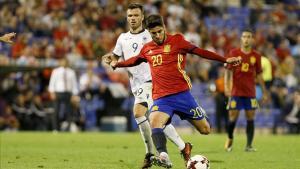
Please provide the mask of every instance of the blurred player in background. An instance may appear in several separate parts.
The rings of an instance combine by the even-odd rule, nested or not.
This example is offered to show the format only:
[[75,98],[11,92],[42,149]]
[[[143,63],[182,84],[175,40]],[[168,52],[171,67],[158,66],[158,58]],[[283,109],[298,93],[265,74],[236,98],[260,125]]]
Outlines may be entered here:
[[246,132],[247,134],[247,144],[245,150],[249,152],[257,150],[252,147],[252,143],[254,135],[254,127],[255,109],[258,108],[258,103],[256,99],[256,94],[255,90],[256,82],[256,78],[262,89],[263,95],[263,102],[267,100],[267,95],[264,82],[262,77],[261,56],[257,51],[253,50],[252,47],[254,41],[253,37],[253,33],[251,29],[247,29],[242,31],[241,40],[241,44],[240,48],[233,49],[228,53],[227,57],[238,57],[238,56],[242,58],[242,63],[238,66],[233,67],[229,64],[225,73],[225,94],[230,97],[228,102],[229,116],[228,134],[228,138],[225,144],[225,151],[232,151],[233,139],[233,134],[234,130],[239,114],[240,110],[244,109],[245,111],[247,122]]
[[[153,155],[153,142],[151,136],[151,128],[147,116],[147,112],[153,103],[152,98],[152,82],[150,70],[149,65],[146,63],[141,64],[141,65],[133,67],[127,69],[129,73],[131,87],[135,100],[133,110],[135,118],[140,130],[143,139],[145,144],[146,150],[146,154],[142,168],[147,168],[151,167],[151,163],[150,159]],[[126,33],[122,33],[119,37],[116,44],[112,54],[107,54],[102,57],[105,62],[109,65],[113,61],[117,61],[120,57],[123,59],[128,59],[138,54],[144,45],[152,40],[150,33],[143,26],[144,14],[144,10],[142,5],[133,3],[128,6],[127,13],[127,21],[129,25],[130,30]],[[164,127],[163,131],[170,140],[177,145],[183,156],[186,161],[190,158],[190,153],[192,147],[190,143],[185,143],[180,137],[176,131],[173,125],[169,124]]]
[[3,36],[0,37],[0,41],[2,42],[9,43],[13,43],[12,39],[16,36],[16,33],[12,32],[13,33],[8,33],[3,35]]
[[166,140],[163,131],[164,126],[169,124],[174,113],[187,120],[202,134],[210,134],[210,125],[206,119],[206,115],[203,109],[198,104],[190,93],[191,86],[191,82],[184,69],[186,56],[187,53],[195,54],[205,58],[229,63],[238,64],[240,60],[239,58],[226,58],[209,51],[201,49],[187,41],[179,34],[173,35],[167,34],[163,20],[160,15],[150,15],[146,21],[146,26],[150,33],[153,41],[145,44],[138,55],[122,62],[113,61],[110,65],[114,68],[119,67],[130,67],[138,65],[144,62],[148,62],[150,66],[153,83],[153,97],[154,103],[151,109],[150,118],[150,122],[152,130],[152,139],[160,156],[152,158],[153,164],[167,168],[171,168],[172,164],[167,153]]

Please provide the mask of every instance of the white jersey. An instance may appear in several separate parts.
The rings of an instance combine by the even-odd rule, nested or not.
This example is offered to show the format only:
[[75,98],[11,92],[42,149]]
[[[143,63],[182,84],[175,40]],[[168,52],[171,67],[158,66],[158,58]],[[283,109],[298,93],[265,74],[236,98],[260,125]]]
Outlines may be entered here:
[[[132,57],[137,56],[144,45],[152,40],[150,33],[145,29],[142,33],[133,34],[129,31],[125,33],[123,33],[119,36],[115,47],[113,51],[114,54],[121,57],[125,60],[126,60]],[[140,63],[142,64],[136,66],[127,68],[129,72],[130,81],[132,92],[136,92],[140,86],[146,82],[151,80],[151,76],[150,69],[148,63]]]

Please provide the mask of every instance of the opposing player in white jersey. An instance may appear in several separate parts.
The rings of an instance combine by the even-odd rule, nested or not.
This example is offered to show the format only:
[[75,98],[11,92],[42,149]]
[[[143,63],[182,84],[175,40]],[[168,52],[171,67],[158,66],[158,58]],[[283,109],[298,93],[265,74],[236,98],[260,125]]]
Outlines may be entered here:
[[[150,68],[147,63],[143,63],[139,65],[134,67],[128,68],[129,75],[130,79],[131,88],[135,98],[134,106],[133,110],[135,118],[140,130],[143,139],[145,144],[146,150],[146,154],[142,168],[150,168],[152,164],[151,165],[150,157],[153,156],[153,144],[151,136],[151,128],[146,114],[148,109],[152,104],[152,88]],[[144,14],[143,6],[139,4],[129,4],[127,11],[127,22],[128,22],[130,31],[121,34],[118,39],[115,47],[112,53],[107,54],[101,57],[105,63],[110,64],[114,60],[118,60],[120,57],[125,60],[129,59],[131,57],[138,55],[144,44],[148,43],[152,40],[151,36],[148,30],[144,29],[142,23],[144,19]],[[190,143],[185,143],[180,137],[173,126],[170,124],[165,126],[164,131],[165,135],[174,143],[177,145],[182,154],[185,161],[187,161],[190,157],[192,147]]]

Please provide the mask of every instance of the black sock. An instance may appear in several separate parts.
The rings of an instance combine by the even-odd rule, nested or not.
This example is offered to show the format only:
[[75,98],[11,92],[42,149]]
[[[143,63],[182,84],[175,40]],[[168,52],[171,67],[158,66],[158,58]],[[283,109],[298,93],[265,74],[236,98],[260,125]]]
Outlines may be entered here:
[[159,153],[163,152],[167,152],[167,148],[166,147],[167,141],[162,128],[153,128],[152,131],[152,139],[154,144],[156,148]]
[[252,146],[252,143],[254,135],[254,120],[247,120],[247,125],[246,129],[247,137],[247,146]]
[[233,139],[233,133],[235,128],[236,122],[237,121],[230,121],[228,125],[228,137],[231,139]]

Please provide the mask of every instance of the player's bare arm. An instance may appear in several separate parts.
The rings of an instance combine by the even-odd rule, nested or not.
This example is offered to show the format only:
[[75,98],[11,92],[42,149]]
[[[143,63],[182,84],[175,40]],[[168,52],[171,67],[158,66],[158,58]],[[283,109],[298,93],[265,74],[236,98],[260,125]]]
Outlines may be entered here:
[[236,66],[240,64],[242,59],[240,58],[242,57],[232,57],[226,58],[221,56],[216,53],[196,47],[197,48],[193,49],[191,53],[192,53],[207,59],[219,61],[224,63],[231,64],[234,66]]
[[143,62],[147,62],[147,60],[142,58],[138,56],[134,56],[136,57],[133,57],[127,60],[119,62],[115,61],[112,61],[110,64],[110,66],[114,69],[118,67],[131,67],[136,66],[142,63]]
[[12,40],[16,35],[16,33],[12,32],[13,33],[8,33],[3,35],[3,36],[0,37],[0,41],[7,43],[8,43],[12,44],[13,42],[13,40]]
[[225,69],[227,70],[225,70],[224,81],[225,81],[224,86],[225,84],[224,89],[225,94],[228,98],[231,94],[232,86],[232,80],[233,74],[232,70]]
[[262,75],[262,73],[259,73],[257,76],[257,81],[261,87],[263,96],[262,98],[262,102],[265,103],[267,102],[269,97],[268,94],[267,90],[266,89],[264,81]]

